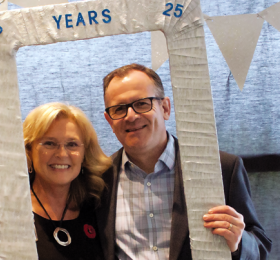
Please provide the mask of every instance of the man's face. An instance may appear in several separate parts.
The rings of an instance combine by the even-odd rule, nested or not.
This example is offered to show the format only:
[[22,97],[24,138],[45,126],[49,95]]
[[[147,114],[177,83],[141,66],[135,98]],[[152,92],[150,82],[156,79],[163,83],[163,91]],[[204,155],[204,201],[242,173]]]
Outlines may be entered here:
[[[126,118],[116,120],[112,120],[105,111],[105,118],[111,126],[113,131],[124,147],[127,153],[144,152],[152,152],[155,147],[165,145],[167,138],[165,125],[164,121],[169,119],[170,113],[170,101],[168,97],[166,97],[161,101],[153,100],[153,108],[148,112],[140,114],[135,113],[131,106],[128,110]],[[156,97],[156,88],[152,80],[144,73],[140,71],[132,70],[123,78],[115,77],[110,83],[105,95],[105,106],[108,107],[121,104],[127,104],[142,98],[151,97]]]

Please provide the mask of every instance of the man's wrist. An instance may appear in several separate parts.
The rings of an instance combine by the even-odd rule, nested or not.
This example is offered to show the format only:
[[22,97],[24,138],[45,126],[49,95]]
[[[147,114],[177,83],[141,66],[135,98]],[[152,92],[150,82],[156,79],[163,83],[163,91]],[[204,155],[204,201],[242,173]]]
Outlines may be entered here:
[[232,259],[233,260],[239,260],[240,259],[241,251],[241,244],[242,240],[241,240],[236,251],[232,252],[231,251]]

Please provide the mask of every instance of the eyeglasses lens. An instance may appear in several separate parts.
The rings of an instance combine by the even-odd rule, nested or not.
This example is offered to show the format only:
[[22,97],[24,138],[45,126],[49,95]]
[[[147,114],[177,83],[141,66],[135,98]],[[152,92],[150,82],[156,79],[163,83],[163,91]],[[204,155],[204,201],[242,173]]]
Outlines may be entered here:
[[70,151],[77,151],[81,148],[83,144],[81,144],[75,141],[71,141],[64,144],[57,143],[52,141],[46,141],[40,144],[43,148],[49,150],[53,150],[58,149],[62,144],[64,147],[64,148]]
[[115,119],[124,117],[126,114],[126,105],[120,105],[118,106],[112,107],[109,109],[109,113],[111,117]]
[[125,117],[127,113],[128,108],[131,106],[136,113],[144,113],[150,111],[152,107],[152,100],[148,98],[144,99],[138,100],[132,103],[127,105],[123,105],[115,106],[110,108],[109,111],[110,116],[114,119],[119,119]]
[[152,105],[152,101],[149,99],[143,99],[138,101],[137,101],[132,105],[135,111],[139,113],[143,113],[149,111],[151,109]]

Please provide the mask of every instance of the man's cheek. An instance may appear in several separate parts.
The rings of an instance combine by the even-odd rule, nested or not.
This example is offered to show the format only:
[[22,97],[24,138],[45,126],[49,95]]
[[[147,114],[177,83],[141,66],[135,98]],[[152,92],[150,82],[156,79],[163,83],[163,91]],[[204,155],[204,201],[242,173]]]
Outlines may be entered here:
[[121,130],[121,126],[118,124],[114,122],[111,126],[112,127],[113,133],[116,133],[114,134],[119,135]]

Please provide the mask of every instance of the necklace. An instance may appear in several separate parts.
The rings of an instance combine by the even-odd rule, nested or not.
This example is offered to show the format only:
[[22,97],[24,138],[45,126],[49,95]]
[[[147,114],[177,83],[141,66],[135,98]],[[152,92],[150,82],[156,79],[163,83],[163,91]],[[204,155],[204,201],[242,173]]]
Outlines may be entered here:
[[[48,217],[51,221],[51,222],[54,226],[55,230],[54,229],[53,235],[58,244],[59,244],[62,246],[67,246],[71,244],[71,237],[69,233],[66,229],[62,228],[61,229],[62,223],[62,222],[66,213],[68,206],[68,202],[67,202],[63,212],[59,227],[56,227],[56,226],[48,213],[41,202],[38,197],[34,191],[32,186],[31,185],[31,189],[35,197],[42,208]],[[64,232],[67,236],[67,241],[61,241],[58,236],[58,233],[59,231]]]

